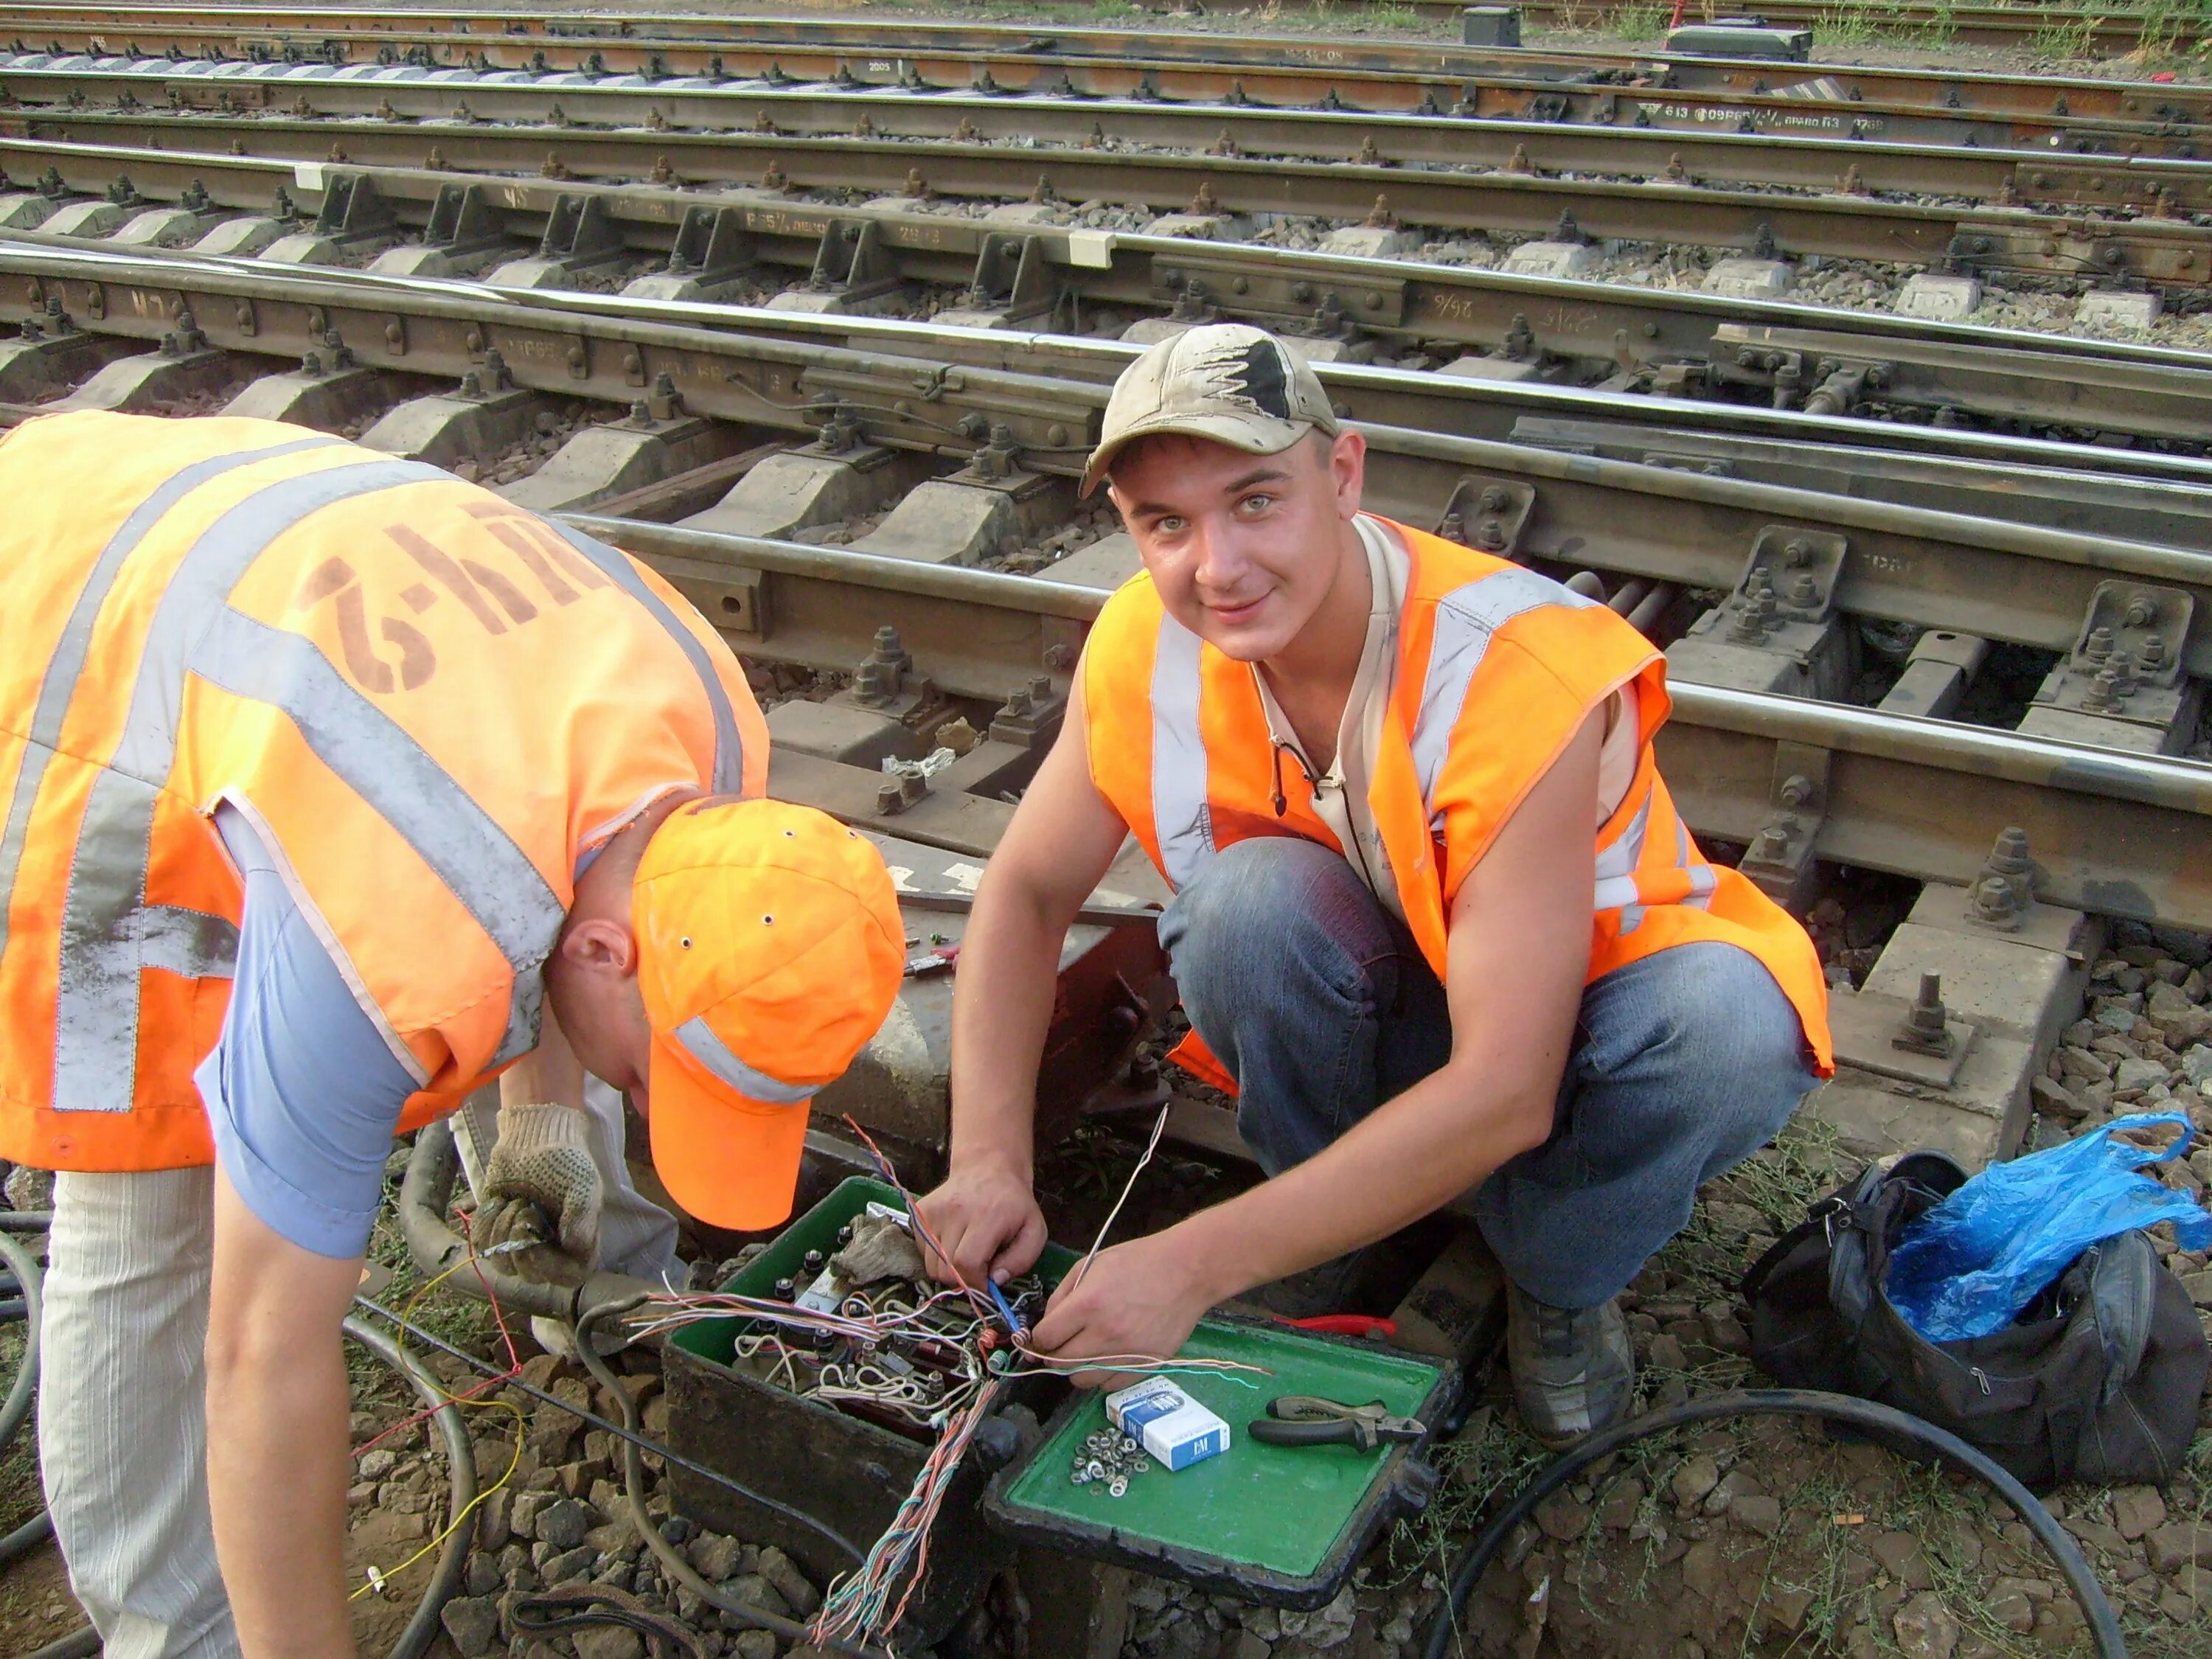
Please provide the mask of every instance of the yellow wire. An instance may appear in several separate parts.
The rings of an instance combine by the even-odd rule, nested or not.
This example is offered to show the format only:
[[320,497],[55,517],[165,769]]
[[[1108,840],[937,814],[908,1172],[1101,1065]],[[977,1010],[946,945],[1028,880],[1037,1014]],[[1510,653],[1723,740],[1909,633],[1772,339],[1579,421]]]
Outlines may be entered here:
[[[519,1467],[526,1424],[521,1407],[505,1399],[462,1400],[447,1394],[423,1415],[426,1423],[449,1405],[465,1409],[497,1408],[509,1411],[515,1419],[514,1448],[508,1466],[497,1480],[477,1495],[447,1526],[403,1562],[390,1570],[374,1568],[363,1585],[349,1594],[349,1602],[380,1589],[383,1583],[394,1579],[446,1542],[493,1494],[507,1486]],[[472,1265],[477,1259],[472,1251],[416,1290],[403,1306],[394,1345],[407,1357],[406,1335],[416,1307],[422,1298],[464,1267]]]

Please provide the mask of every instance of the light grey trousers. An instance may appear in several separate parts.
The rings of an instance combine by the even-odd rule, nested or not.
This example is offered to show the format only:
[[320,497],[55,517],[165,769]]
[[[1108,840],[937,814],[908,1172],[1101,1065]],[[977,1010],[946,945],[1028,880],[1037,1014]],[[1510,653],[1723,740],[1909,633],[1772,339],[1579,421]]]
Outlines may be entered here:
[[43,1319],[38,1431],[46,1498],[75,1593],[102,1637],[106,1659],[226,1659],[240,1652],[216,1563],[204,1474],[206,1434],[204,1358],[213,1246],[211,1168],[139,1173],[60,1175],[57,1179]]
[[[204,1357],[213,1254],[213,1170],[203,1168],[146,1173],[58,1176],[45,1294],[38,1432],[46,1497],[74,1592],[102,1638],[106,1659],[232,1659],[240,1652],[216,1558],[204,1471],[206,1427]],[[592,1146],[605,1188],[599,1266],[655,1279],[672,1262],[676,1220],[634,1189],[624,1162],[621,1096],[591,1079],[586,1092]],[[489,1151],[491,1113],[482,1124]]]

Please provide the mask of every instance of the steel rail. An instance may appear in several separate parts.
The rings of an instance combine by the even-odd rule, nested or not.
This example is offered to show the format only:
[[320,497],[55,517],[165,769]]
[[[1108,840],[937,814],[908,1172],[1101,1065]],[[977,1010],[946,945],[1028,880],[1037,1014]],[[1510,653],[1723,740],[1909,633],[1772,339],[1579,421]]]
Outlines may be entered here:
[[[659,386],[690,413],[810,437],[832,398],[844,403],[877,444],[964,458],[999,428],[1038,477],[1069,478],[1095,440],[1109,386],[1042,370],[1068,342],[992,330],[966,332],[967,362],[927,355],[933,325],[878,323],[864,347],[738,331],[759,313],[695,307],[720,329],[609,313],[591,296],[538,295],[497,301],[479,288],[1,246],[0,321],[46,318],[49,301],[111,333],[164,342],[166,349],[295,357],[337,335],[367,367],[459,378],[498,349],[519,386],[629,404]],[[2197,620],[2174,654],[2191,675],[2212,674],[2212,556],[2191,550],[1370,422],[1400,382],[1427,378],[1327,369],[1339,404],[1368,431],[1370,501],[1405,521],[1437,526],[1455,514],[1496,551],[1693,588],[1732,590],[1760,536],[1774,529],[1842,534],[1849,550],[1834,591],[1837,608],[1856,616],[1977,635],[2059,652],[2072,648],[2099,583],[2124,576],[2186,592]],[[1088,342],[1102,363],[1130,349]],[[1476,500],[1495,487],[1502,506],[1478,512]],[[915,342],[914,356],[885,349],[900,337]],[[790,327],[787,313],[767,313],[770,326]]]
[[[1032,248],[1048,276],[1048,291],[1006,320],[1081,328],[1084,307],[1161,310],[1185,301],[1295,332],[1319,319],[1356,319],[1359,337],[1500,356],[1499,373],[1543,380],[1623,376],[1639,382],[1662,366],[1700,360],[1711,386],[1770,403],[1787,367],[1804,375],[1800,396],[1814,394],[1825,365],[1871,367],[1885,405],[2200,447],[2211,423],[2212,358],[2182,351],[1654,289],[1524,276],[1458,267],[1035,225],[1004,228],[975,218],[793,203],[783,198],[723,200],[669,189],[477,179],[474,198],[511,240],[533,246],[562,204],[592,198],[634,251],[665,258],[687,215],[727,214],[756,266],[813,270],[825,240],[872,227],[878,255],[906,282],[950,286],[971,282],[997,250]],[[471,190],[467,178],[417,170],[354,171],[241,158],[0,140],[0,163],[24,180],[48,173],[59,186],[94,197],[112,190],[171,203],[196,188],[216,207],[260,210],[280,186],[313,210],[334,181],[369,188],[398,232],[420,229],[444,195]],[[2062,463],[2090,470],[2157,472],[2171,465],[2153,452],[2097,447]],[[1981,438],[1938,430],[1866,437],[1960,454],[1989,453]],[[1724,420],[1757,424],[1757,416],[1739,408]],[[1707,417],[1685,411],[1667,418],[1695,424]]]
[[[1747,843],[1771,819],[1778,778],[1813,750],[1830,758],[1812,847],[1819,858],[1928,879],[1968,883],[1979,871],[1999,830],[2014,824],[2028,829],[2041,898],[2100,913],[2212,927],[2212,866],[2201,857],[2212,811],[2212,765],[2113,752],[1983,727],[1674,682],[1672,717],[1659,735],[1659,761],[1688,823],[1701,836]],[[570,522],[653,563],[678,586],[703,597],[754,576],[763,614],[803,616],[807,649],[823,664],[845,665],[867,655],[875,627],[890,623],[906,641],[944,639],[948,606],[974,635],[1034,663],[1094,618],[1106,596],[1034,578],[926,567],[851,551],[574,514]],[[775,641],[732,629],[740,653],[775,655]],[[934,677],[946,671],[957,647],[936,659],[918,652],[917,668]]]
[[1814,191],[1924,193],[2009,205],[2182,214],[2212,211],[2212,161],[2115,154],[2087,160],[2008,132],[1981,144],[1883,142],[1849,112],[1799,111],[1792,130],[1765,134],[1706,128],[1680,131],[1510,118],[1472,122],[1453,116],[1059,95],[1059,88],[948,93],[812,85],[601,83],[580,87],[556,76],[520,81],[461,73],[431,80],[419,69],[358,78],[263,75],[256,65],[221,65],[188,81],[167,74],[167,65],[112,60],[82,65],[0,54],[0,92],[24,107],[0,119],[10,130],[98,112],[136,116],[150,101],[153,118],[193,129],[204,117],[245,116],[422,124],[465,143],[487,123],[495,127],[623,129],[684,178],[716,179],[715,151],[732,133],[769,132],[809,139],[953,140],[992,145],[1140,146],[1224,155],[1632,179],[1653,183],[1753,185]]
[[669,162],[670,135],[646,130],[508,129],[453,122],[319,121],[210,113],[179,121],[137,112],[0,111],[0,131],[58,142],[161,149],[189,130],[193,143],[251,156],[437,170],[464,156],[477,168],[582,178],[723,185],[779,184],[797,189],[1006,200],[1042,193],[1210,213],[1316,216],[1357,222],[1382,212],[1419,225],[1540,236],[1556,234],[1567,219],[1583,234],[1633,241],[2075,276],[2130,277],[2165,286],[2197,287],[2212,281],[2212,228],[2185,221],[2100,218],[1989,206],[1964,210],[1837,195],[1817,196],[1388,165],[1388,161],[1336,162],[876,137],[799,138],[753,131],[723,134],[684,155],[685,172]]
[[[1440,376],[1345,362],[1321,368],[1344,410],[1388,425],[1679,467],[1840,495],[1872,495],[1974,515],[2193,550],[2212,544],[2212,459],[1855,417],[1722,403],[1651,399],[1570,386]],[[1018,356],[1006,350],[1006,333],[880,319],[540,291],[524,302],[648,321],[731,326],[796,343],[824,342],[875,354],[915,354],[1053,373],[1107,385],[1139,348],[1121,342],[1022,335]],[[32,245],[106,254],[100,243],[15,232]],[[331,278],[379,294],[392,279],[334,274]],[[168,255],[179,266],[204,262],[192,255]],[[215,269],[253,269],[220,261]]]
[[[1667,76],[1638,77],[1642,84],[1576,84],[1525,74],[1359,77],[1306,65],[1252,69],[1227,80],[1220,65],[1062,57],[1015,51],[950,58],[806,53],[801,59],[756,50],[749,64],[721,53],[694,72],[599,76],[483,64],[450,69],[415,62],[349,66],[234,60],[177,64],[159,57],[26,51],[0,59],[14,95],[44,103],[99,90],[187,108],[267,108],[301,99],[319,113],[371,114],[387,103],[411,119],[447,115],[463,99],[477,117],[498,119],[557,95],[571,120],[656,120],[696,125],[716,108],[703,95],[805,89],[898,92],[930,98],[965,92],[998,100],[1042,96],[1142,103],[1164,120],[1206,110],[1247,112],[1245,118],[1312,112],[1366,116],[1449,116],[1459,131],[1467,120],[1519,121],[1653,135],[1805,137],[1846,143],[2034,151],[2040,158],[2093,154],[2135,160],[2199,159],[2205,147],[2193,124],[2162,112],[2156,120],[2015,113],[2005,118],[1929,110],[1908,102],[1871,102],[1819,80],[1757,93],[1670,88]],[[648,116],[637,114],[640,97],[659,100]],[[790,97],[767,108],[789,112]]]
[[[667,75],[790,73],[823,79],[843,70],[861,79],[914,77],[940,87],[964,86],[981,66],[1026,78],[1025,64],[1114,76],[1101,90],[1128,92],[1133,75],[1181,73],[1192,97],[1223,97],[1243,77],[1277,70],[1324,73],[1340,96],[1361,108],[1419,108],[1431,92],[1450,102],[1455,82],[1486,81],[1571,94],[1578,85],[1638,100],[1640,92],[1729,93],[1756,101],[1769,94],[1926,111],[2160,124],[2202,119],[2212,107],[2212,88],[2080,76],[1698,57],[1614,50],[1546,48],[1502,51],[1399,39],[1161,32],[1059,25],[713,16],[645,13],[548,15],[418,9],[198,9],[26,3],[0,9],[0,28],[29,32],[24,45],[185,57],[223,56],[298,64],[356,63]],[[1396,88],[1408,81],[1425,88],[1408,96]]]

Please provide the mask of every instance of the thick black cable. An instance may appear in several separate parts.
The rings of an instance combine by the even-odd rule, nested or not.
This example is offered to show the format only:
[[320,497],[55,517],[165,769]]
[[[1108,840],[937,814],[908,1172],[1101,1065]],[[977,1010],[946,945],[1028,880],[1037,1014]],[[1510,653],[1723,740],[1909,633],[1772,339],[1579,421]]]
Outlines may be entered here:
[[867,1553],[823,1522],[750,1487],[733,1478],[687,1457],[635,1429],[610,1420],[586,1407],[580,1407],[444,1341],[367,1297],[356,1295],[355,1304],[387,1320],[409,1337],[466,1364],[485,1376],[502,1378],[507,1385],[639,1448],[661,1456],[667,1463],[725,1488],[823,1538],[857,1564],[864,1562]]
[[0,1232],[20,1233],[44,1233],[49,1229],[52,1218],[52,1211],[27,1211],[0,1210]]
[[[882,1650],[833,1640],[815,1640],[805,1625],[770,1613],[733,1598],[703,1578],[660,1533],[647,1508],[639,1436],[625,1436],[623,1451],[626,1495],[634,1526],[667,1576],[722,1613],[726,1620],[771,1632],[785,1643],[856,1659],[891,1659]],[[620,1316],[644,1299],[640,1297],[599,1304],[584,1313],[574,1328],[576,1353],[596,1380],[618,1402],[629,1428],[635,1431],[640,1407],[594,1348],[591,1330],[599,1321]]]
[[43,1504],[33,1516],[9,1533],[0,1536],[0,1566],[4,1566],[52,1536],[53,1529],[51,1515]]
[[474,1536],[477,1485],[474,1447],[461,1411],[435,1379],[387,1335],[353,1316],[343,1321],[343,1334],[397,1370],[426,1403],[443,1437],[449,1468],[449,1534],[431,1578],[411,1618],[390,1650],[390,1659],[418,1659],[441,1634],[441,1612],[462,1583]]
[[2127,1650],[2117,1617],[2080,1549],[2044,1505],[2008,1472],[1979,1450],[1931,1423],[1872,1401],[1811,1390],[1754,1389],[1712,1395],[1631,1419],[1590,1436],[1549,1464],[1484,1528],[1455,1569],[1425,1644],[1424,1659],[1446,1659],[1468,1601],[1486,1568],[1514,1530],[1547,1498],[1586,1468],[1629,1444],[1680,1426],[1716,1419],[1759,1415],[1813,1416],[1918,1443],[1989,1485],[2011,1507],[2057,1565],[2087,1617],[2098,1659],[2127,1659]]
[[5,1401],[0,1403],[0,1448],[9,1444],[27,1419],[37,1392],[41,1340],[42,1273],[34,1257],[16,1238],[0,1231],[0,1258],[14,1273],[21,1286],[25,1310],[25,1348]]
[[100,1651],[100,1639],[93,1626],[88,1624],[26,1656],[24,1659],[95,1659]]

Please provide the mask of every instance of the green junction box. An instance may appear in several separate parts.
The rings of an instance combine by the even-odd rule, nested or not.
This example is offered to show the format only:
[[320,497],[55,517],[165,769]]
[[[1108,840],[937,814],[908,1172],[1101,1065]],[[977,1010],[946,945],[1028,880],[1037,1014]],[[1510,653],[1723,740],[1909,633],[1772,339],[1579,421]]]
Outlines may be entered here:
[[[1289,1608],[1316,1608],[1332,1599],[1383,1526],[1425,1505],[1437,1478],[1423,1457],[1428,1441],[1378,1446],[1269,1447],[1250,1440],[1246,1427],[1279,1395],[1322,1395],[1435,1424],[1455,1404],[1462,1382],[1455,1365],[1366,1340],[1319,1335],[1265,1322],[1209,1315],[1182,1352],[1263,1366],[1266,1374],[1185,1372],[1176,1382],[1231,1425],[1229,1450],[1178,1472],[1154,1465],[1114,1499],[1103,1481],[1076,1486],[1069,1478],[1077,1448],[1107,1424],[1100,1395],[1041,1375],[1023,1382],[978,1434],[940,1515],[928,1581],[902,1633],[909,1642],[950,1624],[1012,1554],[1012,1540],[1186,1581],[1213,1591]],[[926,1443],[768,1384],[730,1365],[742,1319],[695,1323],[671,1334],[665,1346],[673,1449],[831,1525],[865,1549],[888,1523],[928,1450]],[[799,1276],[807,1250],[835,1251],[838,1231],[872,1201],[903,1208],[895,1188],[854,1176],[794,1222],[725,1289],[767,1296],[778,1279]],[[702,1478],[671,1469],[678,1509],[716,1528],[778,1545],[825,1577],[850,1567],[817,1536]],[[1077,1260],[1068,1250],[1048,1246],[1038,1272],[1055,1283]]]

